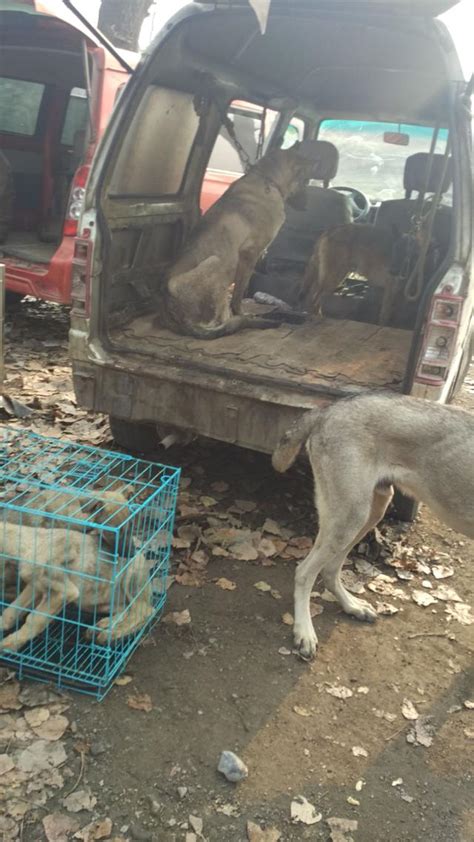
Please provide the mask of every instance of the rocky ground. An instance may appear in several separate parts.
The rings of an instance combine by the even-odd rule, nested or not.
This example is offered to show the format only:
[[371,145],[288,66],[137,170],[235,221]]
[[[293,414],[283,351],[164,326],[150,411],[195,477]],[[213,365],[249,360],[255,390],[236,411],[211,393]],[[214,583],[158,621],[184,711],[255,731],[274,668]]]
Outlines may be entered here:
[[[354,593],[365,593],[381,614],[375,627],[346,618],[324,590],[314,593],[313,612],[321,646],[314,664],[303,663],[291,652],[292,584],[295,563],[308,551],[315,528],[309,474],[300,466],[285,477],[275,476],[266,457],[218,445],[199,444],[170,456],[184,468],[166,615],[131,660],[126,671],[103,702],[21,680],[5,668],[0,674],[0,796],[5,806],[0,822],[4,840],[154,840],[158,842],[290,842],[302,839],[365,842],[429,840],[433,842],[472,842],[474,838],[474,694],[472,597],[474,590],[473,543],[440,524],[425,509],[411,528],[389,519],[353,554],[344,576]],[[8,318],[6,398],[2,401],[4,422],[94,445],[111,444],[107,422],[75,407],[67,360],[67,316],[60,308],[28,302]],[[235,751],[248,768],[248,777],[239,784],[230,783],[215,769],[222,750]],[[469,378],[459,402],[474,409],[474,378]],[[17,400],[33,409],[33,414],[18,420]]]

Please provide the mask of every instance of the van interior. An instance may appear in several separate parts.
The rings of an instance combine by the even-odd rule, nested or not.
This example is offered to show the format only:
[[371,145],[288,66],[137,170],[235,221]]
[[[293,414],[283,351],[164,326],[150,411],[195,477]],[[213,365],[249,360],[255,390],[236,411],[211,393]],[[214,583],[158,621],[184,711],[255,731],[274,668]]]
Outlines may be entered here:
[[[98,181],[103,268],[98,329],[106,348],[137,353],[163,366],[180,366],[246,380],[250,388],[288,388],[307,393],[356,385],[403,389],[412,342],[450,249],[456,216],[453,206],[452,157],[455,140],[452,129],[452,95],[442,51],[442,34],[433,20],[400,13],[393,15],[314,11],[296,3],[289,12],[275,2],[265,35],[261,35],[252,11],[245,9],[204,11],[175,24],[159,49],[151,53],[141,73],[141,94],[122,101],[127,113]],[[332,227],[351,220],[361,225],[393,227],[409,235],[421,213],[432,218],[425,261],[413,277],[409,296],[399,296],[390,325],[379,325],[380,292],[360,277],[349,276],[337,291],[323,300],[323,316],[298,323],[288,321],[267,331],[254,330],[208,341],[180,335],[153,325],[152,294],[200,216],[200,196],[206,173],[231,170],[239,175],[269,147],[290,145],[304,138],[316,138],[321,144],[321,156],[309,185],[306,211],[287,210],[286,221],[253,274],[246,309],[261,314],[270,308],[260,293],[271,295],[293,306],[298,282],[318,236]]]
[[79,32],[53,18],[10,12],[8,16],[8,24],[2,25],[2,47],[0,51],[0,147],[12,170],[14,197],[7,232],[0,246],[1,253],[27,262],[48,264],[62,237],[64,221],[72,178],[84,155],[89,118],[85,65],[87,52]]

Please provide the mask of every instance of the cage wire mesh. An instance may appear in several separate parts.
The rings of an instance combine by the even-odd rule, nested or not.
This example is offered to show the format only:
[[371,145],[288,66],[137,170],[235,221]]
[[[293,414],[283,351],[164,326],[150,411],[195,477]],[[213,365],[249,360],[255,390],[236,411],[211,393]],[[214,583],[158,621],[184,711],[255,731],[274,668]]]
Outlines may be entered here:
[[25,430],[5,428],[0,432],[0,660],[16,669],[21,676],[54,681],[60,687],[72,687],[102,699],[142,638],[158,617],[164,605],[180,470],[137,459],[127,455],[43,437]]

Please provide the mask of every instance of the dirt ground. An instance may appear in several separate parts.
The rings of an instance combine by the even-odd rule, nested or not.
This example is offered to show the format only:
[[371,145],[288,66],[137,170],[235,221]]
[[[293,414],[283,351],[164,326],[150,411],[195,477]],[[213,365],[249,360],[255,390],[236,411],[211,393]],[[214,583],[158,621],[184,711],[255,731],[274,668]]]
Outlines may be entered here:
[[[315,530],[310,477],[301,466],[283,477],[274,475],[267,457],[215,444],[193,444],[184,451],[170,452],[170,461],[182,464],[184,481],[179,506],[182,526],[194,523],[186,514],[194,506],[200,510],[195,537],[182,530],[171,560],[179,579],[170,588],[165,612],[190,610],[189,625],[158,624],[127,666],[130,683],[115,687],[101,704],[81,695],[68,695],[65,741],[68,775],[65,787],[25,814],[17,826],[4,831],[4,839],[61,841],[73,837],[73,830],[53,835],[44,817],[69,814],[81,828],[97,819],[111,818],[104,837],[96,830],[76,838],[182,842],[220,842],[316,840],[468,842],[474,841],[474,703],[474,627],[449,616],[448,606],[471,603],[474,589],[473,544],[442,525],[425,510],[410,528],[388,519],[374,540],[360,545],[348,568],[364,586],[371,602],[387,601],[399,611],[381,616],[374,627],[347,618],[325,593],[315,597],[315,621],[320,643],[316,661],[308,665],[291,653],[291,628],[281,617],[292,610],[293,567]],[[36,406],[35,415],[21,423],[96,444],[108,442],[107,424],[75,409],[67,368],[67,318],[60,309],[31,302],[9,317],[7,392]],[[246,561],[244,552],[215,554],[205,539],[205,528],[220,521],[260,540],[258,558]],[[235,751],[248,767],[248,778],[238,785],[227,782],[215,769],[222,750]],[[291,802],[303,795],[322,817],[314,824],[294,823],[290,819]],[[68,814],[61,799],[74,787],[98,799],[90,809]],[[414,602],[413,593],[436,591],[441,585],[456,589],[455,601],[438,598],[425,607]],[[467,381],[459,402],[474,409],[473,376]],[[432,566],[453,566],[455,575],[436,580]],[[339,833],[327,823],[332,816],[352,821]],[[223,577],[236,586],[225,591],[214,582]],[[146,700],[141,711],[129,706],[130,698]],[[254,587],[263,581],[271,590]]]

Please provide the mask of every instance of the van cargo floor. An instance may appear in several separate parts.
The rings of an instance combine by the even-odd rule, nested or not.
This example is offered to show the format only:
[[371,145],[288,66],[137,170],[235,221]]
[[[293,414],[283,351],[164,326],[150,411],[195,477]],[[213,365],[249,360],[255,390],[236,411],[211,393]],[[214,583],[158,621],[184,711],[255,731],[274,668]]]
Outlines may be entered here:
[[35,233],[29,232],[14,231],[10,233],[6,241],[0,245],[0,253],[7,257],[16,258],[28,263],[33,263],[48,264],[52,258],[58,247],[58,243],[50,243],[40,241]]
[[231,336],[210,340],[201,340],[179,335],[153,326],[153,316],[148,315],[137,318],[125,327],[114,330],[111,336],[113,344],[175,365],[200,365],[238,380],[240,374],[274,381],[276,388],[281,380],[297,383],[300,388],[313,385],[340,387],[355,385],[399,389],[404,377],[412,336],[410,331],[345,320],[318,319],[299,325],[284,324],[270,330],[246,330]]

